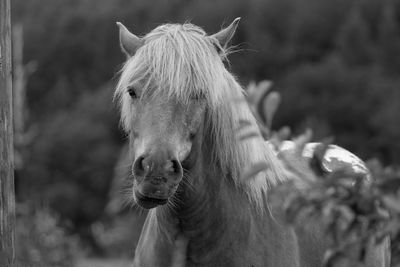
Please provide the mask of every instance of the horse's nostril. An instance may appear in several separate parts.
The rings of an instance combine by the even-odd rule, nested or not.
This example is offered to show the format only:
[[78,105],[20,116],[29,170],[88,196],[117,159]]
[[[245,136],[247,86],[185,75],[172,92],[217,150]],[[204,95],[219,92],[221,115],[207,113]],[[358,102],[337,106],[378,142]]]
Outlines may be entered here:
[[171,171],[175,174],[180,174],[182,171],[182,167],[179,161],[177,160],[171,160],[172,165],[171,167]]
[[135,160],[132,170],[133,174],[136,175],[140,176],[144,174],[146,170],[145,162],[144,161],[144,157],[142,156]]
[[181,164],[176,160],[171,160],[167,162],[165,166],[165,169],[168,173],[173,174],[175,175],[180,173],[182,169]]

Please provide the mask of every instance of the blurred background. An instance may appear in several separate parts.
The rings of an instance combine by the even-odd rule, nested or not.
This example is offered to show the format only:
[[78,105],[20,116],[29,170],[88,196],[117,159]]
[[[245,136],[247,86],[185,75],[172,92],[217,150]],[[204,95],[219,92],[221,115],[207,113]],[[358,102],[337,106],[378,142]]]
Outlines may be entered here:
[[143,35],[162,23],[191,22],[202,27],[209,33],[214,33],[237,17],[243,17],[232,43],[240,50],[230,56],[229,68],[245,87],[250,81],[273,80],[275,90],[282,94],[282,102],[274,122],[274,129],[288,124],[297,134],[309,127],[313,129],[316,141],[327,136],[335,136],[335,142],[365,159],[376,158],[386,165],[399,164],[400,155],[400,0],[151,0],[12,0],[14,59],[16,170],[18,261],[42,266],[104,266],[79,259],[106,257],[111,258],[132,259],[144,214],[127,204],[117,203],[118,195],[129,198],[126,187],[117,182],[125,176],[128,165],[123,159],[126,138],[119,128],[116,105],[112,101],[113,87],[125,58],[120,51],[116,21],[122,21],[134,34]]

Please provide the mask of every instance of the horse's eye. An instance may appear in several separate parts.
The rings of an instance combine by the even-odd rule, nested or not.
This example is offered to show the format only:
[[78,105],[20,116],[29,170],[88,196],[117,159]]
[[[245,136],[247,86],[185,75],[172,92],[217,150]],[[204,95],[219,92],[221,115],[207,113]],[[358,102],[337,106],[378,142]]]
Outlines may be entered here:
[[136,98],[138,97],[135,91],[135,88],[133,86],[129,86],[127,89],[127,90],[129,94],[132,98]]
[[191,133],[193,132],[189,133],[189,140],[193,141],[196,135],[196,133]]

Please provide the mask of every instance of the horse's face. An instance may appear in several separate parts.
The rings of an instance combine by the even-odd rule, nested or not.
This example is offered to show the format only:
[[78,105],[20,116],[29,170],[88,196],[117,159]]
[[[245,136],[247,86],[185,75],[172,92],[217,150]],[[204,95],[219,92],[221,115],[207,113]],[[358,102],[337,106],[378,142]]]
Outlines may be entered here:
[[[194,151],[199,145],[201,139],[195,137],[202,136],[202,127],[205,115],[206,103],[205,87],[216,81],[209,82],[204,76],[214,77],[205,68],[212,64],[219,64],[223,67],[222,61],[218,56],[218,51],[223,51],[236,29],[239,19],[236,19],[230,26],[211,36],[206,36],[201,29],[188,26],[169,26],[173,31],[166,33],[164,27],[158,27],[154,33],[142,39],[129,32],[122,24],[118,23],[120,30],[120,41],[122,49],[131,60],[127,63],[129,67],[122,73],[117,93],[122,101],[122,109],[124,127],[129,129],[133,156],[132,170],[133,178],[133,194],[137,203],[144,208],[151,208],[168,203],[169,198],[174,195],[183,176],[183,165],[190,169],[196,157]],[[206,66],[199,69],[198,65]],[[190,54],[187,49],[193,49]]]
[[132,99],[133,110],[133,118],[130,138],[132,146],[134,159],[132,167],[133,181],[133,192],[135,201],[144,208],[150,208],[167,203],[168,199],[174,194],[183,176],[182,161],[187,161],[193,147],[193,143],[195,136],[199,134],[203,120],[205,107],[203,101],[194,99],[185,105],[173,100],[160,96],[154,96],[150,98],[139,98],[141,93],[139,87],[129,88]]

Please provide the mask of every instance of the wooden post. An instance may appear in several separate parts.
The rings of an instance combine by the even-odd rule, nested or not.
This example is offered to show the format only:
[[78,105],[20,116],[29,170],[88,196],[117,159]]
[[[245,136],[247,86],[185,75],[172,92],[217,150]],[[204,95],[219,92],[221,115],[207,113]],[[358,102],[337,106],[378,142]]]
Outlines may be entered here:
[[14,126],[13,130],[14,148],[14,167],[16,171],[23,169],[24,159],[26,156],[26,147],[32,140],[33,136],[33,132],[26,128],[25,124],[29,116],[29,113],[26,104],[26,86],[29,76],[36,71],[37,65],[35,61],[31,61],[24,65],[24,57],[23,53],[24,47],[23,28],[22,24],[17,23],[12,26],[12,37],[13,73],[12,85],[13,97],[13,114]]
[[11,52],[11,31],[10,4],[10,0],[0,0],[0,266],[10,267],[15,265],[15,250],[14,246],[15,234],[14,225],[15,227],[15,200],[14,193],[13,138],[12,93],[12,78],[11,71],[12,67]]
[[13,67],[13,105],[14,135],[14,143],[19,146],[21,142],[22,137],[24,130],[24,124],[25,120],[24,116],[25,94],[25,69],[23,63],[23,27],[20,23],[19,24],[13,25],[12,32],[13,39],[12,37]]
[[27,78],[32,68],[32,63],[26,65],[25,67],[23,60],[23,49],[24,45],[23,32],[23,28],[22,24],[15,24],[12,28],[12,45],[13,63],[12,61],[13,69],[13,78],[12,82],[13,96],[13,114],[14,126],[13,130],[14,146],[14,167],[16,171],[21,170],[23,166],[23,160],[24,148],[26,144],[25,128],[26,114],[27,111],[25,107],[26,93],[26,86]]

